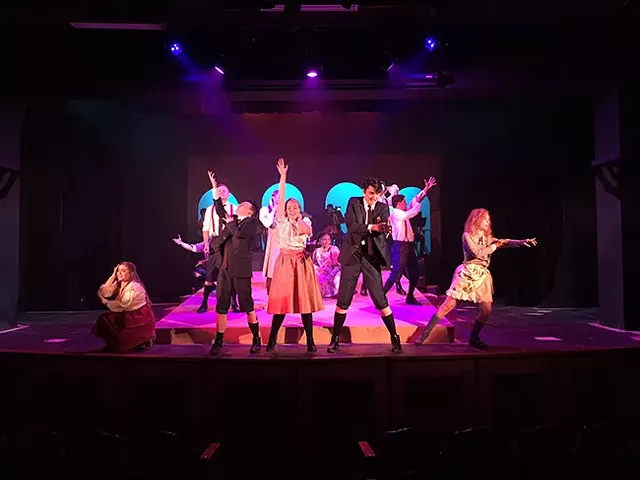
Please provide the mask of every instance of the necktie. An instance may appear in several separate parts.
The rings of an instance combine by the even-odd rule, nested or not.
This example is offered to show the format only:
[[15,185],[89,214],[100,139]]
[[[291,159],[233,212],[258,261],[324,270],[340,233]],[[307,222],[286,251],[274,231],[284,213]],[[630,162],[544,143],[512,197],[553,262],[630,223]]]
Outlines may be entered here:
[[[368,255],[372,256],[374,252],[373,247],[373,240],[371,235],[370,233],[366,235],[366,241],[367,251]],[[372,224],[373,224],[373,207],[369,204],[367,211],[366,221],[367,225]]]

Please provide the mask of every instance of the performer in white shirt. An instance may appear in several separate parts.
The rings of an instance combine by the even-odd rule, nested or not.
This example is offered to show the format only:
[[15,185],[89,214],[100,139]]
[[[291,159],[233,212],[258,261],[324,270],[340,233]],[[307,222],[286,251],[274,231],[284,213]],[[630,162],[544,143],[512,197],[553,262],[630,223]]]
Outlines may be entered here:
[[[212,187],[212,191],[214,204],[206,209],[202,230],[203,236],[205,258],[207,259],[207,270],[202,303],[196,313],[205,313],[208,309],[208,299],[211,293],[214,289],[214,284],[217,279],[219,269],[216,267],[210,254],[213,238],[219,236],[223,227],[222,223],[227,220],[231,220],[235,212],[234,206],[228,202],[230,194],[229,190],[226,185],[218,183],[214,172],[208,170],[208,174]],[[232,308],[234,312],[238,311],[235,291],[232,294]],[[218,211],[215,207],[217,198],[220,198],[224,210]]]
[[276,259],[279,253],[276,224],[276,214],[278,206],[278,198],[279,190],[275,190],[272,195],[267,206],[261,207],[259,214],[260,221],[267,230],[267,240],[265,248],[265,253],[263,265],[263,274],[266,278],[266,283],[267,293],[271,292],[270,291]]
[[416,216],[420,211],[422,200],[426,197],[427,191],[437,184],[435,178],[431,177],[428,181],[424,179],[425,187],[413,199],[408,206],[405,196],[401,194],[397,194],[392,197],[393,210],[389,218],[392,228],[393,243],[392,248],[392,271],[384,286],[385,294],[400,280],[403,274],[409,278],[409,287],[406,298],[406,303],[414,305],[420,305],[419,301],[414,297],[414,292],[418,282],[419,274],[418,264],[415,249],[414,234],[410,219]]

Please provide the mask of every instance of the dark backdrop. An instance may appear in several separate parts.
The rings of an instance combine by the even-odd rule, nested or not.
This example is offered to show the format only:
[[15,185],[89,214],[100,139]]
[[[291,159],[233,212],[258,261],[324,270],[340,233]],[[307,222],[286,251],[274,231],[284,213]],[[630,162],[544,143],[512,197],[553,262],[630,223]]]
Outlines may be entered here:
[[[178,232],[188,232],[193,210],[188,191],[188,162],[193,155],[221,160],[233,155],[246,158],[246,165],[212,164],[239,197],[259,200],[263,190],[276,181],[275,169],[263,167],[264,158],[281,154],[291,159],[291,181],[304,189],[306,202],[320,203],[329,187],[340,180],[358,182],[364,175],[375,174],[404,186],[420,184],[415,180],[434,173],[439,177],[438,193],[432,197],[433,220],[441,216],[441,231],[433,232],[433,255],[429,262],[429,281],[445,287],[461,258],[460,235],[468,210],[481,205],[492,210],[495,232],[502,237],[538,236],[540,249],[499,252],[493,263],[497,297],[508,303],[534,305],[553,295],[561,306],[593,304],[596,297],[595,224],[590,164],[592,157],[592,117],[589,99],[564,100],[535,98],[530,100],[484,101],[467,100],[419,102],[379,113],[270,114],[260,115],[187,115],[177,110],[121,102],[31,103],[24,120],[22,136],[21,245],[24,251],[21,308],[32,310],[89,308],[96,305],[95,291],[119,259],[136,262],[153,299],[173,299],[190,291],[190,265],[196,260],[169,241]],[[425,164],[407,166],[390,160],[405,155],[424,155]],[[266,184],[255,193],[254,181]],[[355,161],[347,165],[342,161],[347,155]],[[327,166],[316,165],[319,158],[325,159]]]

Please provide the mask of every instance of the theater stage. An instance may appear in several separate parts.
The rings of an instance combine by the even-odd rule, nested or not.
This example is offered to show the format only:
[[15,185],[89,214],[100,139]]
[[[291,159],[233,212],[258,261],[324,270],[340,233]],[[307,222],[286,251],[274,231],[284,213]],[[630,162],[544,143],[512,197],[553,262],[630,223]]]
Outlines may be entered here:
[[[209,299],[209,311],[203,314],[197,314],[196,310],[202,302],[202,290],[188,297],[157,324],[157,343],[174,345],[195,344],[211,344],[216,333],[215,312],[215,291]],[[389,344],[389,335],[369,297],[360,295],[358,287],[344,327],[341,333],[342,344]],[[404,297],[397,294],[394,287],[387,295],[396,320],[397,331],[403,343],[412,343],[420,334],[435,310],[429,299],[435,296],[416,291],[415,297],[423,304],[419,306],[407,305]],[[266,342],[271,324],[271,316],[266,313],[267,294],[265,280],[261,272],[253,272],[253,294],[257,313],[260,323],[261,336]],[[336,299],[325,299],[325,309],[314,314],[314,336],[317,344],[326,344],[330,342]],[[252,337],[248,330],[245,314],[231,312],[228,316],[228,322],[225,338],[226,344],[237,344],[250,345]],[[287,315],[278,337],[278,344],[305,344],[304,332],[299,315]],[[454,325],[444,318],[430,335],[426,343],[455,343]],[[408,281],[403,278],[402,283],[406,291],[408,285]],[[386,270],[383,274],[384,279],[391,273]]]

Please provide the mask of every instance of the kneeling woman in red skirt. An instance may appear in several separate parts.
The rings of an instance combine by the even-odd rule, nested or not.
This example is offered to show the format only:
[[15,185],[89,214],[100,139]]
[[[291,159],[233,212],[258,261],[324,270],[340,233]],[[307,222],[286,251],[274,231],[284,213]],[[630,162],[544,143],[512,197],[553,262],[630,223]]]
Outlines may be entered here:
[[111,310],[100,315],[94,328],[94,333],[106,343],[104,351],[113,352],[127,352],[151,347],[155,338],[155,327],[156,321],[148,295],[137,273],[135,265],[130,262],[121,262],[114,270],[113,275],[99,288],[98,297]]
[[268,296],[267,312],[273,315],[272,324],[266,351],[273,351],[276,345],[278,332],[284,320],[286,314],[295,313],[300,314],[305,332],[308,352],[312,353],[317,351],[313,336],[312,313],[324,309],[320,288],[312,260],[306,252],[306,242],[312,233],[311,222],[302,216],[301,206],[296,199],[285,200],[286,179],[288,167],[281,157],[277,166],[280,175],[279,196],[276,217],[276,225],[279,253],[275,263],[273,277]]

